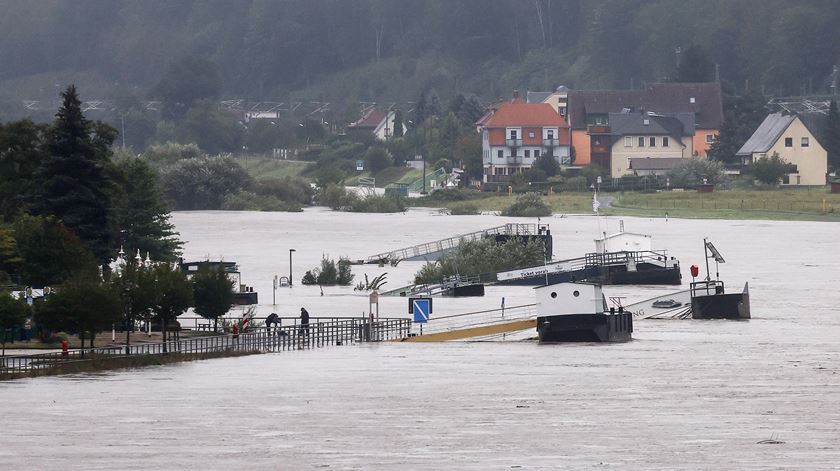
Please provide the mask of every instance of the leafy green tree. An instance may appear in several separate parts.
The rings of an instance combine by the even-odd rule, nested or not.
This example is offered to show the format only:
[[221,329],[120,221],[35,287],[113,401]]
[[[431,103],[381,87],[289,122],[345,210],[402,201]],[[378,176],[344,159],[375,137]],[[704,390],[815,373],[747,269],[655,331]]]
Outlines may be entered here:
[[825,147],[828,153],[828,157],[829,165],[836,171],[840,170],[840,113],[837,104],[835,100],[831,100],[824,135]]
[[710,159],[720,161],[730,165],[735,164],[740,166],[740,161],[736,154],[740,148],[749,138],[767,115],[767,111],[765,107],[766,101],[764,97],[757,93],[750,93],[742,95],[735,95],[727,93],[723,98],[724,112],[724,122],[721,130],[715,141],[711,146],[708,153]]
[[52,217],[22,215],[10,225],[15,240],[16,270],[20,283],[38,287],[53,286],[63,283],[79,271],[95,271],[98,261],[73,232]]
[[62,331],[78,334],[83,347],[86,336],[90,333],[90,346],[93,347],[96,334],[110,328],[122,318],[122,306],[119,295],[114,291],[110,285],[102,283],[95,273],[80,273],[69,279],[52,295],[38,306],[36,310],[36,319],[38,323],[53,331]]
[[789,163],[782,159],[775,151],[770,157],[763,157],[757,160],[750,165],[750,172],[756,180],[767,185],[775,186],[782,180],[785,175],[796,171],[795,165]]
[[178,239],[173,225],[170,221],[170,214],[158,185],[158,180],[154,171],[144,159],[128,157],[116,161],[120,192],[115,199],[114,217],[127,253],[133,254],[138,250],[143,254],[147,254],[155,261],[175,261],[179,253],[182,244]]
[[194,309],[196,313],[206,319],[214,320],[214,330],[218,329],[218,319],[228,312],[235,301],[235,297],[233,289],[233,282],[222,268],[211,268],[205,265],[192,278],[193,287]]
[[22,300],[12,298],[8,293],[0,292],[0,337],[2,337],[2,352],[0,356],[5,355],[6,330],[22,324],[30,314],[30,307]]
[[253,185],[253,180],[237,162],[229,157],[209,157],[203,158],[184,159],[164,169],[161,177],[163,190],[176,210],[220,209],[226,195],[237,193]]
[[393,158],[385,148],[381,146],[376,146],[368,149],[365,155],[365,161],[367,169],[373,173],[376,173],[389,167],[393,164]]
[[468,276],[481,275],[482,279],[488,281],[495,281],[495,276],[497,272],[532,266],[544,263],[544,248],[542,242],[535,239],[526,242],[520,239],[510,239],[498,244],[492,237],[479,240],[461,242],[455,251],[444,255],[436,262],[427,262],[415,276],[415,283],[439,283],[446,277],[457,275]]
[[157,166],[163,166],[170,165],[182,160],[198,158],[202,156],[201,149],[195,143],[187,144],[182,144],[174,142],[165,142],[167,143],[150,146],[143,154],[143,157],[147,159],[153,164]]
[[518,197],[514,203],[501,212],[505,216],[522,217],[546,217],[552,214],[551,208],[545,203],[540,195],[536,193],[527,193]]
[[155,280],[155,291],[151,310],[161,323],[163,341],[166,341],[169,324],[173,322],[193,304],[193,289],[192,284],[180,269],[169,264],[163,263],[154,266],[151,272]]
[[212,155],[224,153],[237,153],[241,151],[245,137],[244,128],[232,113],[218,109],[216,103],[206,102],[201,102],[190,108],[178,126],[178,134],[182,142],[194,142],[207,153]]
[[309,285],[335,286],[333,285],[350,286],[355,275],[352,274],[351,265],[349,259],[343,257],[339,259],[337,264],[335,260],[323,255],[320,266],[308,271],[302,280],[302,284]]
[[27,209],[37,189],[37,183],[34,177],[37,170],[45,158],[44,137],[47,127],[41,124],[36,124],[28,119],[4,124],[0,123],[0,216],[10,221],[14,216]]
[[722,183],[724,178],[724,169],[721,162],[694,158],[692,159],[685,159],[677,164],[669,173],[670,183],[672,187],[679,188],[692,188],[704,182],[715,185]]
[[261,119],[257,119],[251,121],[248,125],[245,137],[245,142],[248,152],[253,153],[265,153],[270,152],[275,148],[280,149],[284,148],[289,149],[294,148],[297,143],[295,128],[286,121],[277,119],[273,120]]
[[479,133],[469,132],[461,135],[455,145],[453,152],[454,159],[460,162],[460,166],[464,169],[467,176],[474,179],[481,179],[483,175],[482,145]]
[[120,296],[123,318],[123,323],[126,334],[126,345],[130,345],[130,334],[133,329],[136,320],[141,319],[150,320],[153,303],[156,293],[156,282],[151,269],[144,266],[136,264],[129,258],[124,268],[118,273],[113,274],[110,280],[111,288]]
[[485,110],[479,99],[474,95],[465,96],[459,93],[454,97],[450,103],[449,109],[457,118],[464,127],[474,127],[476,122],[484,115]]
[[217,98],[220,92],[221,80],[218,68],[214,63],[199,57],[187,57],[170,65],[163,77],[151,90],[150,95],[161,100],[164,104],[163,113],[164,117],[178,119],[184,116],[193,105],[200,100]]
[[544,172],[547,177],[551,177],[556,175],[560,170],[559,164],[554,156],[549,154],[544,153],[537,158],[535,162],[534,167]]
[[47,144],[48,155],[38,173],[37,178],[40,187],[35,206],[36,213],[44,215],[54,215],[77,234],[81,240],[87,244],[100,262],[106,262],[110,259],[115,242],[111,209],[111,189],[113,183],[106,168],[109,164],[110,148],[115,136],[115,130],[104,124],[89,121],[82,115],[81,104],[74,85],[62,93],[63,103],[53,124],[48,131]]

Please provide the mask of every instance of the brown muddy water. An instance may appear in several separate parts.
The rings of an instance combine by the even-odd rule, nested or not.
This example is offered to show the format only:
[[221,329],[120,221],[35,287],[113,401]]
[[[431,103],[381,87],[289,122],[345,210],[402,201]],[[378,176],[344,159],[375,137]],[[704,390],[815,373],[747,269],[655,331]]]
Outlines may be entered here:
[[[114,372],[0,382],[0,468],[5,469],[464,469],[840,469],[840,250],[840,223],[691,220],[624,218],[626,230],[654,235],[654,245],[681,259],[686,283],[689,265],[703,262],[702,237],[709,237],[726,257],[720,275],[732,289],[750,283],[753,318],[749,321],[638,320],[632,343],[606,345],[590,344],[540,346],[532,342],[458,342],[442,344],[368,344],[224,359]],[[326,254],[357,259],[385,250],[511,222],[536,222],[490,216],[441,216],[423,209],[395,215],[342,214],[315,209],[299,213],[176,212],[173,219],[186,242],[185,259],[221,257],[241,264],[244,282],[256,285],[262,304],[258,312],[294,315],[304,305],[313,316],[358,315],[367,308],[367,297],[348,288],[293,287],[277,289],[277,306],[271,306],[271,277],[288,274],[288,249],[295,248],[293,263],[296,282]],[[594,249],[593,237],[618,230],[618,220],[579,216],[544,218],[552,226],[555,258],[573,258]],[[498,307],[503,295],[507,305],[533,302],[530,288],[491,288],[483,299],[436,299],[435,315]],[[421,262],[403,262],[397,267],[353,267],[358,278],[388,272],[389,288],[407,284]],[[673,288],[627,286],[606,288],[607,294],[640,300]],[[406,299],[382,299],[381,315],[406,316]]]

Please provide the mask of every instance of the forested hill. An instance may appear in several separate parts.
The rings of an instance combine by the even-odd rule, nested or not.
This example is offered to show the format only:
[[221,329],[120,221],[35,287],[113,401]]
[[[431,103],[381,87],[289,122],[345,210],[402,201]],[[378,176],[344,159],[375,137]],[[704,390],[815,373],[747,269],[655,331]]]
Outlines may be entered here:
[[210,91],[218,96],[281,101],[292,96],[332,100],[413,100],[421,90],[435,89],[444,98],[459,92],[476,94],[486,100],[509,95],[512,88],[543,90],[561,84],[574,88],[628,88],[674,77],[677,47],[707,55],[709,62],[719,65],[721,79],[740,88],[764,89],[768,94],[826,93],[834,64],[840,63],[840,11],[835,0],[784,1],[776,0],[199,0],[0,0],[0,110],[24,99],[51,99],[68,83],[75,82],[84,98],[107,98],[125,95],[150,99],[164,75],[185,60],[199,60],[212,69]]

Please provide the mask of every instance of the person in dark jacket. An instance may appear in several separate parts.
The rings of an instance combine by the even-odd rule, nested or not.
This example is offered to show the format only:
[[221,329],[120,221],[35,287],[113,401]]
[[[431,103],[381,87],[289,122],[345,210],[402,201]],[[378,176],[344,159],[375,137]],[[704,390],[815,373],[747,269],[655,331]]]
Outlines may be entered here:
[[300,329],[299,334],[303,336],[307,336],[308,338],[309,332],[309,323],[310,317],[308,311],[302,307],[300,317]]

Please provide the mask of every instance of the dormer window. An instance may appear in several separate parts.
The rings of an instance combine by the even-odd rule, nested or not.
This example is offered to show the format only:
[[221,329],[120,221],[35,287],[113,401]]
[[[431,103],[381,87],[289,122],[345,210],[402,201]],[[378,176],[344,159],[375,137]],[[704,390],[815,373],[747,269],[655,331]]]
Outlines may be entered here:
[[511,130],[510,133],[510,139],[514,140],[517,139],[517,134],[518,134],[516,130]]

